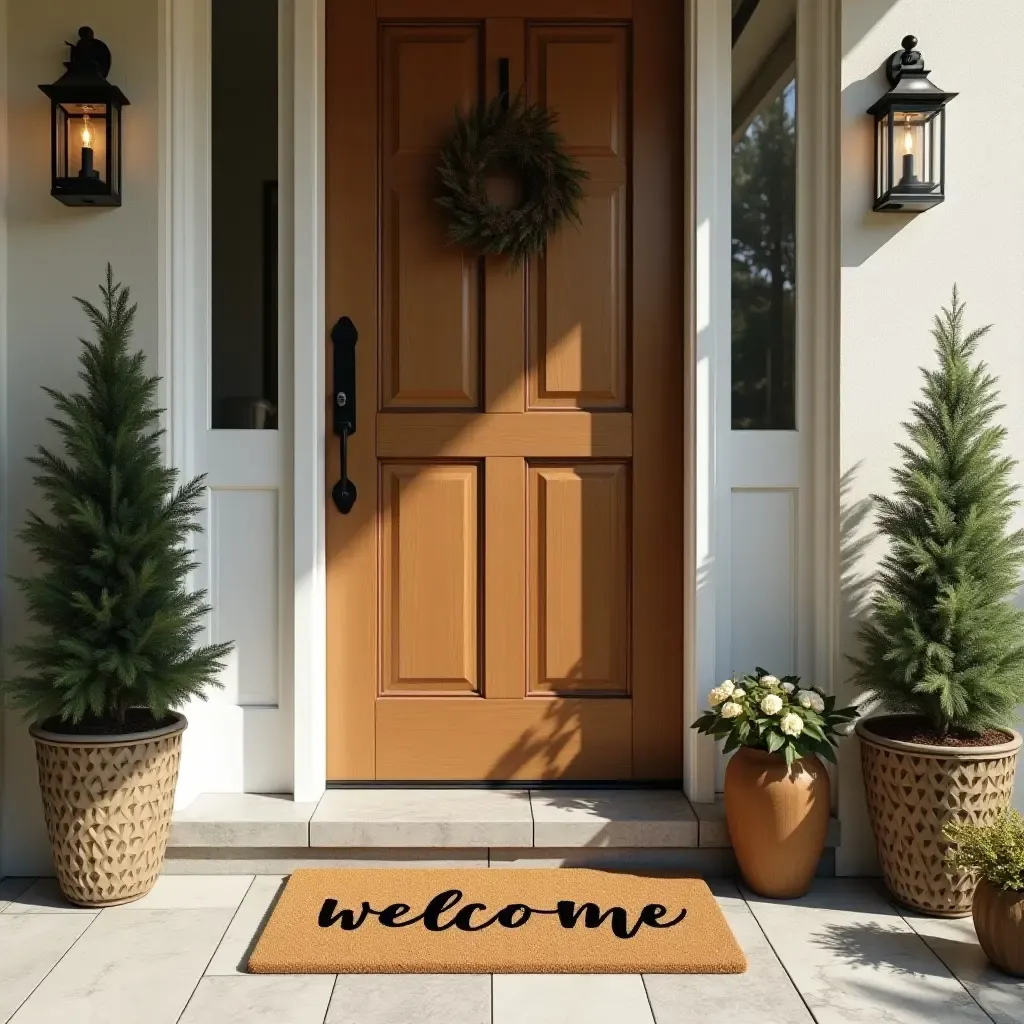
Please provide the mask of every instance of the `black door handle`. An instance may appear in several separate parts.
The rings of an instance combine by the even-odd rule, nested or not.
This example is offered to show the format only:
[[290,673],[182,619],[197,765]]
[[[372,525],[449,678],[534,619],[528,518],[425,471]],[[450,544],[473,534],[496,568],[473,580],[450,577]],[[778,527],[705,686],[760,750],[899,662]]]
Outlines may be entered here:
[[356,432],[356,376],[355,349],[358,333],[351,319],[346,316],[339,319],[332,330],[331,337],[334,348],[334,384],[333,419],[335,432],[340,438],[340,478],[332,490],[332,498],[339,512],[344,515],[351,512],[357,497],[356,485],[348,478],[348,438]]

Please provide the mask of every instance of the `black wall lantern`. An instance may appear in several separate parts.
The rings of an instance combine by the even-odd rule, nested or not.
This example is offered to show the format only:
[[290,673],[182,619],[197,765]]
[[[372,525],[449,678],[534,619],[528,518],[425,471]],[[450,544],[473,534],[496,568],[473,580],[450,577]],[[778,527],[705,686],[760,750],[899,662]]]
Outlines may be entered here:
[[38,86],[51,100],[51,195],[68,206],[121,206],[122,146],[122,108],[130,103],[119,88],[107,81],[111,63],[110,49],[96,37],[90,27],[82,27],[76,44],[69,43],[70,59],[63,63],[67,71],[54,84]]
[[892,54],[886,65],[887,76],[892,88],[867,111],[875,117],[875,188],[874,211],[917,212],[934,207],[945,199],[945,105],[958,94],[945,92],[930,82],[921,53],[914,49],[919,41],[909,34],[902,41],[903,50]]

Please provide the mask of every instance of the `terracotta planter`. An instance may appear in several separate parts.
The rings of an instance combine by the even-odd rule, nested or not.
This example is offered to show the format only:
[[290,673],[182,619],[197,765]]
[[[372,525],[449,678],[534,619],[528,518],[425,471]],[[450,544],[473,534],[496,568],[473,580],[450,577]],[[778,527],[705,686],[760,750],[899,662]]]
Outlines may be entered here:
[[118,736],[71,736],[47,731],[36,724],[29,729],[36,742],[38,771],[45,819],[60,887],[67,899],[82,906],[101,907],[131,902],[146,894],[153,887],[164,860],[180,760],[181,735],[188,723],[183,715],[175,713],[173,722],[160,729]]
[[987,747],[951,748],[890,739],[871,730],[872,719],[860,719],[857,724],[868,810],[886,885],[899,903],[932,916],[959,917],[970,915],[977,880],[968,872],[950,872],[943,863],[948,845],[942,835],[945,825],[953,820],[988,826],[1010,803],[1021,736],[1014,732],[1006,743]]
[[980,945],[994,965],[1009,974],[1024,977],[1024,891],[1003,890],[982,879],[978,884],[973,898],[972,913],[975,927]]
[[746,884],[758,894],[771,898],[794,898],[804,894],[809,888],[824,847],[830,813],[830,787],[827,772],[818,758],[812,755],[795,762],[790,770],[782,756],[742,746],[731,758],[726,770],[724,792],[726,818],[735,855]]

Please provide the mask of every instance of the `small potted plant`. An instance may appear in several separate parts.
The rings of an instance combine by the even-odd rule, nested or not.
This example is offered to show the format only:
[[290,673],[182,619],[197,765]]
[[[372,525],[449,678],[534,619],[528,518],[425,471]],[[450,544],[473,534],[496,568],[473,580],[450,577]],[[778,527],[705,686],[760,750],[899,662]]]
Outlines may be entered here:
[[185,719],[176,709],[213,683],[231,644],[195,647],[207,609],[203,592],[190,592],[185,583],[194,563],[186,540],[199,529],[196,519],[205,481],[200,477],[176,489],[176,470],[166,467],[160,449],[159,409],[153,404],[159,379],[145,375],[143,354],[127,349],[137,310],[108,267],[101,307],[78,299],[95,330],[96,341],[83,341],[80,376],[85,392],[69,395],[47,388],[58,413],[51,421],[64,445],[62,455],[41,446],[30,461],[38,471],[36,482],[50,507],[48,518],[30,512],[22,536],[41,566],[35,578],[18,580],[38,631],[12,653],[26,672],[2,684],[14,704],[31,718],[45,818],[59,883],[66,898],[80,905],[102,907],[135,900],[151,889],[162,865],[173,806]]
[[894,470],[895,495],[876,498],[878,528],[890,546],[881,563],[870,616],[861,629],[862,652],[854,660],[854,681],[881,713],[857,722],[867,803],[885,882],[896,901],[922,913],[952,917],[970,915],[975,881],[970,873],[948,869],[943,828],[953,820],[990,825],[1010,803],[1021,736],[1012,728],[1024,696],[1024,613],[1013,604],[1024,565],[1024,531],[1010,529],[1015,506],[1014,462],[1001,452],[1007,431],[995,420],[999,409],[996,380],[975,352],[988,327],[966,331],[963,306],[954,287],[951,306],[935,318],[936,368],[923,370],[924,387],[907,426],[908,442],[898,446],[902,463]]
[[946,854],[947,866],[954,872],[967,872],[978,879],[972,902],[972,914],[979,942],[989,959],[1000,969],[1015,976],[1024,977],[1024,819],[1015,809],[1007,809],[993,823],[979,826],[963,821],[949,823],[943,832],[951,845]]
[[724,795],[726,819],[736,859],[745,881],[758,894],[771,898],[795,898],[808,890],[824,847],[831,807],[829,778],[820,756],[834,763],[838,733],[846,731],[859,712],[853,707],[836,709],[836,698],[815,687],[803,688],[797,675],[779,679],[760,668],[738,680],[728,679],[709,693],[709,709],[690,727],[724,741],[723,753],[735,752],[726,769]]

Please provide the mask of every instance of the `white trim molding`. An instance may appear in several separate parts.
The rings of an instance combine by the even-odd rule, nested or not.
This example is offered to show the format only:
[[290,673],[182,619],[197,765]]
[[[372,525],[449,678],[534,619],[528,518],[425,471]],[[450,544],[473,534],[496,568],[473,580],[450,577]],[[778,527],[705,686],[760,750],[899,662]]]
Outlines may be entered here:
[[293,180],[294,184],[294,454],[292,471],[294,484],[294,793],[296,801],[314,801],[325,791],[327,767],[326,722],[326,627],[325,480],[326,440],[324,242],[325,221],[325,119],[324,114],[325,0],[291,0],[294,10]]
[[807,547],[806,600],[802,613],[810,627],[808,673],[830,693],[839,683],[840,515],[840,300],[841,278],[841,0],[797,0],[798,121],[797,142],[797,336],[801,344],[800,366],[806,377],[801,393],[803,422],[811,428],[802,430],[807,523],[811,534]]
[[[324,143],[323,94],[324,0],[279,0],[278,230],[279,394],[277,431],[212,430],[210,421],[211,253],[211,0],[160,0],[160,251],[161,269],[159,372],[164,379],[162,400],[168,412],[167,457],[184,478],[207,471],[211,490],[205,534],[197,540],[197,571],[193,585],[218,591],[222,583],[213,531],[226,528],[214,515],[215,495],[232,508],[239,495],[251,495],[265,514],[262,539],[272,538],[277,548],[244,553],[254,559],[276,559],[277,598],[262,606],[277,609],[277,687],[248,700],[240,693],[237,664],[225,692],[211,694],[209,705],[192,705],[179,786],[179,806],[201,792],[292,791],[298,800],[314,800],[326,789],[324,501],[323,159]],[[216,632],[217,593],[210,593],[215,607],[209,630]],[[266,494],[277,494],[276,512],[268,509]]]
[[[839,0],[800,0],[795,4],[797,145],[796,302],[796,430],[733,430],[731,403],[732,148],[733,144],[731,3],[727,0],[701,0],[696,13],[695,267],[696,377],[692,398],[695,407],[696,595],[696,686],[688,689],[685,707],[690,721],[710,687],[720,679],[764,665],[800,675],[831,690],[834,685],[838,628],[838,569],[839,147]],[[721,786],[724,761],[711,742],[689,735],[684,788],[692,801],[707,802]],[[778,584],[772,612],[743,592],[747,576],[761,584]],[[777,68],[761,84],[781,81]]]
[[693,502],[692,533],[686,543],[695,545],[688,603],[695,611],[687,625],[693,642],[684,691],[684,790],[690,801],[704,803],[714,800],[716,757],[714,741],[689,729],[717,678],[716,603],[722,590],[717,556],[728,521],[728,484],[723,462],[730,423],[728,402],[721,401],[723,390],[728,394],[730,337],[731,205],[731,0],[692,0],[689,6],[686,56],[694,73],[686,79],[692,95],[693,128],[688,139],[692,153],[688,163],[694,212],[686,229],[693,232],[689,287],[693,289],[690,315],[695,347],[690,368],[694,378],[687,397],[693,411],[690,423],[693,467],[687,500]]
[[163,390],[162,401],[167,413],[167,458],[187,478],[195,468],[193,417],[189,414],[188,403],[193,397],[187,383],[194,379],[194,339],[209,332],[205,302],[209,276],[209,173],[209,0],[159,0],[159,27],[161,35],[159,57],[160,118],[159,203],[160,262],[161,280],[158,360]]

